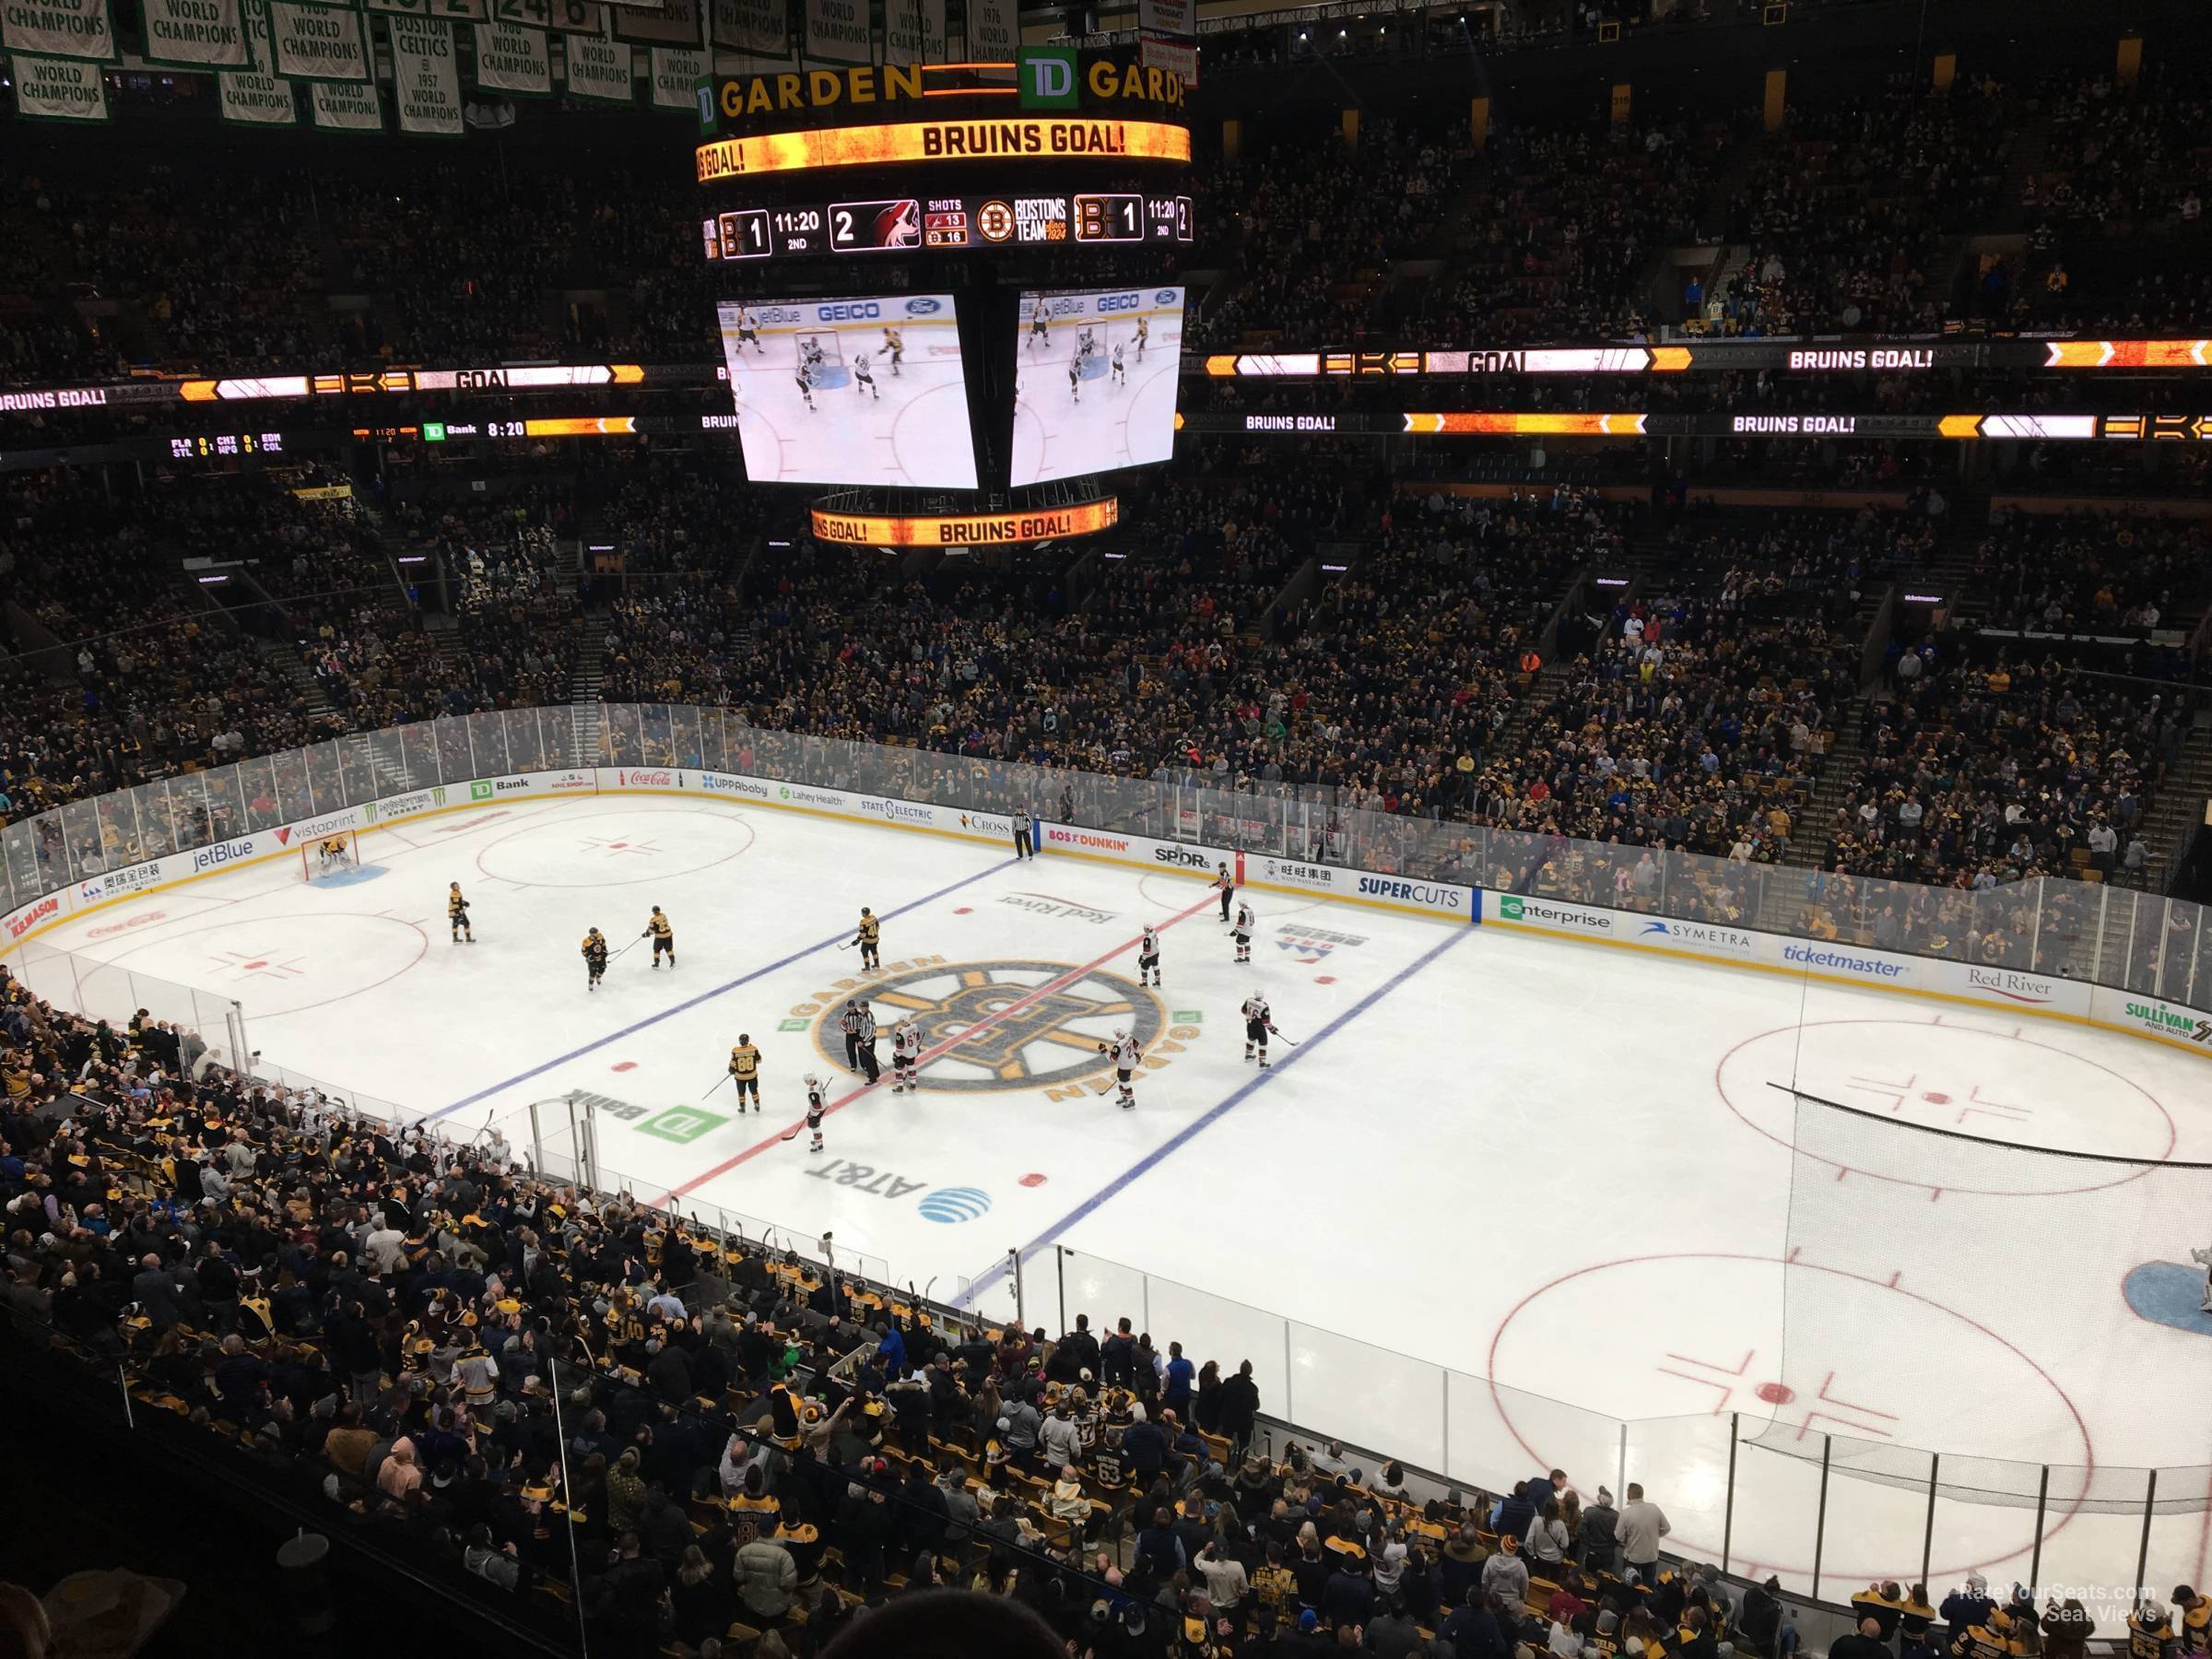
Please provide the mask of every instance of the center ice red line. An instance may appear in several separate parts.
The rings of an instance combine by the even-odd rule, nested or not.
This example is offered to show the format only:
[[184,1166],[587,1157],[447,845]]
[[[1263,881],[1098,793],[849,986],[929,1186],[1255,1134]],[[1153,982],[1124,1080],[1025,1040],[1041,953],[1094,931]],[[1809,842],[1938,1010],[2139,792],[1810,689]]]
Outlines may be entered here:
[[[969,1026],[959,1035],[924,1050],[917,1061],[917,1070],[959,1047],[969,1038],[1074,982],[1138,945],[1142,934],[1125,940],[1089,961],[1029,991],[1005,1007]],[[653,1207],[664,1207],[782,1142],[783,1131],[777,1131],[753,1146],[727,1159],[653,1200]],[[1204,898],[1159,924],[1156,931],[1164,931],[1217,901],[1210,888]],[[837,1112],[880,1086],[867,1082],[825,1105],[824,1117]],[[789,1128],[803,1127],[803,1117]]]

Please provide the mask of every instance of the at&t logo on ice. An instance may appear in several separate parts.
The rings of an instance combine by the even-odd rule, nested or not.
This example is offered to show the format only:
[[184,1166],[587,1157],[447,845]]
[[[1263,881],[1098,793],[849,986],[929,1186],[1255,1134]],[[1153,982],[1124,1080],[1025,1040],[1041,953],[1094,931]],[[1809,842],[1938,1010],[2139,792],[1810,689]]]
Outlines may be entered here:
[[918,1208],[924,1218],[939,1224],[955,1224],[979,1218],[991,1209],[991,1196],[982,1190],[971,1187],[938,1188],[924,1194],[918,1202]]

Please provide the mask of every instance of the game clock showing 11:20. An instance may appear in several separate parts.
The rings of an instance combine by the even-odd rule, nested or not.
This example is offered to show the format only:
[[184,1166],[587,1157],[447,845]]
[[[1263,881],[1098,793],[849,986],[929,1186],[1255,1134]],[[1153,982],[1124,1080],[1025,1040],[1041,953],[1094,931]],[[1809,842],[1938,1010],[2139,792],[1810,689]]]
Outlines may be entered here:
[[891,198],[731,210],[701,221],[704,253],[709,261],[741,261],[789,256],[1066,244],[1191,243],[1194,238],[1191,197],[1137,193],[1083,193],[1079,194]]

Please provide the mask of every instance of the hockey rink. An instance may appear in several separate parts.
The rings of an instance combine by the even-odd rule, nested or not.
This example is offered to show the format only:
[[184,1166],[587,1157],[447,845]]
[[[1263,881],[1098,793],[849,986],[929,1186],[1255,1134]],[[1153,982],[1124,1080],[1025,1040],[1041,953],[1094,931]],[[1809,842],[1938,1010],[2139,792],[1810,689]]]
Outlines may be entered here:
[[[978,481],[966,382],[951,295],[909,296],[720,307],[720,329],[747,477],[752,481],[973,488]],[[802,358],[810,363],[806,389],[798,383]]]
[[[1814,1561],[1821,1434],[1836,1434],[1821,1581],[1837,1596],[1875,1574],[1918,1577],[1928,1446],[1946,1453],[1931,1591],[1978,1567],[1996,1583],[2026,1578],[2035,1534],[2033,1471],[1972,1472],[1975,1456],[2053,1465],[2040,1579],[2084,1586],[2132,1583],[2147,1464],[2163,1465],[2149,1583],[2203,1582],[2210,1467],[2176,1490],[2175,1464],[2211,1465],[2212,1331],[2188,1248],[2212,1241],[2203,1174],[2084,1161],[1986,1159],[1965,1144],[1950,1175],[1881,1142],[1806,1148],[1827,1180],[1792,1182],[1794,1104],[1779,1081],[1904,1122],[2030,1147],[2212,1162],[2212,1072],[2189,1053],[2081,1027],[1260,891],[1253,965],[1236,966],[1213,896],[1195,879],[710,799],[606,796],[516,801],[363,833],[358,876],[312,885],[285,858],[97,910],[45,935],[45,944],[239,999],[264,1059],[523,1147],[531,1102],[594,1096],[600,1164],[636,1194],[810,1244],[832,1233],[841,1262],[1007,1316],[1006,1253],[1022,1250],[1029,1323],[1126,1316],[1228,1369],[1253,1359],[1266,1409],[1480,1484],[1505,1485],[1558,1464],[1586,1491],[1640,1478],[1675,1522],[1670,1547],[1767,1571],[1803,1590]],[[870,1088],[845,1069],[835,1016],[863,994],[885,1026],[883,1082]],[[1097,1045],[1125,1025],[1147,1050],[1134,1112],[1116,1109]],[[920,1019],[928,1048],[919,1091],[892,1093],[888,1028],[901,1010]],[[736,1116],[724,1067],[741,1032],[761,1048],[764,1113]],[[1244,1062],[1239,1005],[1261,989],[1284,1036],[1265,1073]],[[849,940],[863,903],[882,917],[882,971],[864,977]],[[673,920],[677,965],[656,971],[638,936],[656,902]],[[809,1069],[831,1082],[823,1154],[799,1130]],[[1135,944],[1146,922],[1162,927],[1163,987],[1137,986]],[[589,994],[578,944],[594,924],[621,955]],[[443,901],[454,879],[472,900],[477,943],[449,943]],[[1734,1515],[1724,1512],[1732,1420],[1740,1430]]]
[[[1014,487],[1166,461],[1172,452],[1183,303],[1181,288],[1117,295],[1103,292],[1022,297],[1016,358],[1017,378],[1010,457],[1010,482]],[[1041,297],[1051,308],[1046,333],[1037,334],[1032,326]],[[1092,350],[1079,348],[1086,329],[1091,334]],[[1121,352],[1121,371],[1115,372],[1115,349]]]

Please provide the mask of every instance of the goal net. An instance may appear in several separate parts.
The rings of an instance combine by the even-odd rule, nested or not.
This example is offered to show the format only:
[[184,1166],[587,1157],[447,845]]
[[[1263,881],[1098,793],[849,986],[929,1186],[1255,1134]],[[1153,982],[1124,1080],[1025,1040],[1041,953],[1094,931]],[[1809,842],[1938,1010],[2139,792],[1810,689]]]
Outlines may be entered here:
[[311,838],[300,845],[302,877],[310,883],[347,878],[361,868],[357,831],[344,829]]
[[[1830,1473],[1975,1504],[2047,1508],[2052,1513],[2195,1513],[2208,1507],[2199,1351],[2212,1335],[2200,1250],[2212,1254],[2212,1165],[2052,1149],[1994,1137],[2067,1133],[2019,1088],[1993,1086],[1966,1108],[1940,1091],[1924,1091],[1897,1109],[1947,1114],[1971,1129],[1941,1128],[1774,1084],[1772,1126],[1788,1125],[1790,1169],[1786,1236],[1775,1273],[1780,1329],[1772,1420],[1745,1428],[1747,1446],[1828,1466]],[[2171,1150],[2169,1119],[2148,1092],[2120,1089],[2101,1105],[2095,1139]],[[2097,1403],[2124,1396],[2145,1430],[2108,1453]]]
[[834,331],[823,331],[816,334],[802,334],[794,336],[799,362],[805,363],[815,359],[815,354],[818,350],[820,362],[841,365],[843,361],[840,338]]

